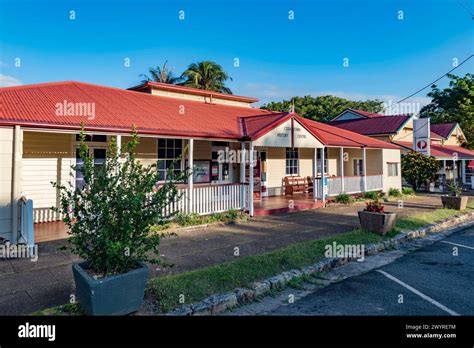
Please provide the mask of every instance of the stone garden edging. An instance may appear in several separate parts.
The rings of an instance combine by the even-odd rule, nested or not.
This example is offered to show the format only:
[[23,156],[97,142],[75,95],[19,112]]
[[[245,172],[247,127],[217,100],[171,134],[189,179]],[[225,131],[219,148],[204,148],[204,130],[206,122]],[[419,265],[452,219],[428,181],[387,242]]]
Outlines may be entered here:
[[[276,291],[284,289],[290,281],[318,273],[327,271],[333,268],[341,266],[353,260],[347,258],[326,258],[312,265],[306,266],[300,269],[294,269],[252,284],[251,288],[238,288],[229,293],[213,295],[200,302],[183,306],[170,312],[165,315],[180,316],[203,315],[212,315],[220,313],[239,305],[248,303],[259,297],[269,293],[271,291]],[[425,237],[429,234],[442,232],[449,234],[474,225],[474,212],[456,215],[443,220],[437,223],[427,225],[416,230],[402,231],[396,236],[383,242],[370,244],[366,246],[365,251],[366,256],[382,252],[387,248],[395,246],[413,239]]]

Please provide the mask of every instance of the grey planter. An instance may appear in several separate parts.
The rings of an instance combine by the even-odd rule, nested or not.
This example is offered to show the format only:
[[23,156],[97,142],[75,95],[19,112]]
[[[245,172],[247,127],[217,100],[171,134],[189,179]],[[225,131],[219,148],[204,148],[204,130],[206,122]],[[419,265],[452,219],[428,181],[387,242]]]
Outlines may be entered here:
[[141,264],[141,267],[124,274],[95,279],[88,274],[82,267],[85,263],[73,263],[72,267],[76,288],[77,297],[81,306],[87,315],[125,315],[136,311],[140,309],[142,305],[148,276],[148,268],[145,264]]
[[467,208],[468,197],[466,196],[457,197],[455,196],[441,196],[442,203],[444,208],[459,210],[463,210]]
[[379,213],[363,211],[359,211],[358,213],[361,226],[362,229],[381,235],[384,235],[389,232],[394,228],[396,220],[397,214],[388,212],[383,213]]

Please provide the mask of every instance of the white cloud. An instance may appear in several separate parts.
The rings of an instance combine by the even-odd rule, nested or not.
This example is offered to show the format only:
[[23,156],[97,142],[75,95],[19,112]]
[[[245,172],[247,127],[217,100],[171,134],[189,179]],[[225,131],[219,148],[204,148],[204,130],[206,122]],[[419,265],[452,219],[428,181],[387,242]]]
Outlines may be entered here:
[[11,76],[0,74],[0,87],[5,87],[21,85],[22,84],[21,81]]
[[258,83],[246,83],[245,86],[245,94],[259,99],[263,102],[267,102],[270,100],[278,100],[287,99],[291,97],[291,90],[287,89],[282,89],[274,84],[262,83],[264,84]]

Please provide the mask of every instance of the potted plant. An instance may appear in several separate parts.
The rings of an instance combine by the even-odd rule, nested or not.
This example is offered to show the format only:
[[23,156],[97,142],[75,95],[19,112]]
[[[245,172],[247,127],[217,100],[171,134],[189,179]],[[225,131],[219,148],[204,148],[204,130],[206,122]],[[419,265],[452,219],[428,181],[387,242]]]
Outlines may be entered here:
[[451,183],[449,186],[450,195],[442,196],[441,197],[442,203],[444,208],[459,210],[463,210],[467,208],[468,197],[466,196],[461,196],[462,191],[460,187],[454,183]]
[[389,212],[385,212],[383,203],[380,200],[378,196],[375,200],[366,203],[366,206],[364,210],[358,212],[360,224],[362,229],[382,235],[384,235],[393,229],[395,225],[397,214]]
[[[131,140],[118,151],[115,138],[108,145],[106,161],[99,165],[95,162],[85,142],[84,126],[81,127],[79,153],[83,164],[71,167],[75,171],[82,174],[84,183],[81,188],[53,183],[60,193],[60,206],[52,209],[62,214],[70,236],[66,248],[84,260],[72,265],[78,300],[85,313],[91,315],[124,315],[138,310],[142,306],[148,275],[147,263],[162,263],[156,256],[163,233],[150,231],[151,226],[163,221],[162,213],[167,205],[177,199],[178,193],[173,181],[167,181],[158,188],[159,174],[154,166],[143,166],[135,157],[134,151],[138,143],[137,131],[133,128]],[[183,179],[174,177],[175,181]]]

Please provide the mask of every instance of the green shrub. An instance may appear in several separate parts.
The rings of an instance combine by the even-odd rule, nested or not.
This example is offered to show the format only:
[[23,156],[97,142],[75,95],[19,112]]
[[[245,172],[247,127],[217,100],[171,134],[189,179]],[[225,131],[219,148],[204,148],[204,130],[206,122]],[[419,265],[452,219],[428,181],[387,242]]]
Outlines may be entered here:
[[395,188],[390,188],[388,193],[390,197],[400,197],[401,195],[401,193],[399,189]]
[[225,213],[225,217],[227,220],[234,221],[238,219],[239,215],[239,211],[233,209],[231,210],[230,210]]
[[209,215],[201,216],[195,213],[185,213],[181,212],[177,213],[174,217],[174,222],[179,225],[183,227],[196,225],[209,224],[217,222],[236,221],[239,217],[239,211],[235,210],[230,210],[226,212],[216,213]]
[[[135,149],[139,142],[137,132],[133,128],[131,140],[119,150],[114,137],[108,145],[106,161],[100,166],[94,165],[93,151],[89,151],[83,124],[81,124],[80,143],[78,151],[83,164],[72,166],[72,170],[83,173],[84,184],[81,188],[55,182],[51,184],[58,190],[60,197],[60,206],[51,208],[64,216],[63,221],[67,225],[69,236],[66,248],[86,262],[86,267],[94,274],[102,276],[125,273],[137,267],[141,262],[160,263],[158,247],[163,234],[152,231],[151,227],[156,224],[160,225],[166,220],[162,213],[166,207],[180,198],[174,181],[167,181],[158,188],[156,184],[160,178],[155,165],[145,167],[135,157]],[[180,181],[184,179],[187,174],[183,171],[173,179]],[[120,159],[123,154],[125,159]]]
[[202,217],[199,215],[195,213],[188,213],[178,212],[174,217],[174,221],[178,224],[183,227],[193,225],[202,224]]
[[412,195],[414,194],[414,190],[412,188],[408,187],[405,187],[402,189],[402,193],[405,195]]
[[366,192],[364,195],[364,198],[368,199],[375,200],[378,198],[378,193],[374,191],[370,192]]
[[338,203],[348,204],[352,201],[352,197],[346,193],[343,192],[336,196],[335,202],[336,201]]

